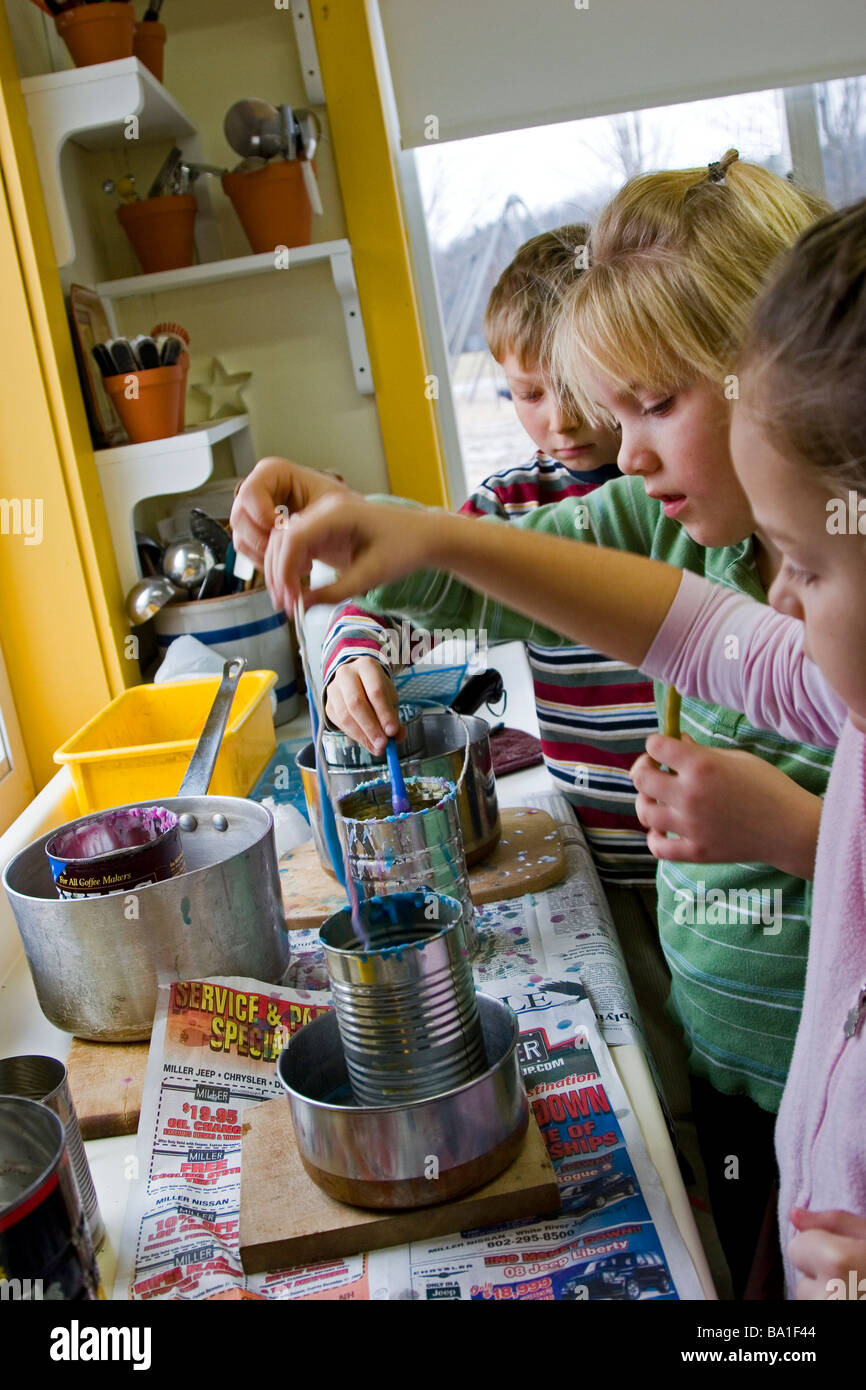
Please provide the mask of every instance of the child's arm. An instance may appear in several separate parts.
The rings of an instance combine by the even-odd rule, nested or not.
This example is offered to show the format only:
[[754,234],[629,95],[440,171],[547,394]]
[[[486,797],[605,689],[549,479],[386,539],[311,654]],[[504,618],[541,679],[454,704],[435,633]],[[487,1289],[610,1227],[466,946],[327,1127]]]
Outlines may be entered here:
[[[641,556],[587,546],[517,528],[426,510],[400,509],[339,497],[321,499],[287,528],[273,533],[266,558],[266,577],[275,603],[292,604],[315,557],[328,561],[340,572],[339,580],[311,596],[316,602],[332,602],[437,563],[551,629],[537,635],[540,642],[563,634],[676,685],[682,692],[744,711],[753,724],[781,732],[785,737],[834,747],[845,716],[844,706],[802,652],[802,625],[740,595]],[[507,635],[507,624],[498,606],[476,594],[471,610],[476,631],[489,610],[501,622],[494,635]],[[436,603],[447,610],[447,579],[435,573],[428,582],[437,586]],[[414,617],[424,610],[426,575],[414,584],[420,595]],[[669,623],[664,623],[682,581],[682,588]]]
[[[335,603],[374,586],[435,565],[492,594],[511,609],[535,621],[514,625],[521,633],[558,645],[565,637],[607,652],[638,668],[676,593],[681,571],[635,555],[577,545],[573,541],[438,511],[373,504],[343,496],[319,499],[289,526],[273,531],[265,560],[265,576],[274,601],[287,609],[293,605],[314,558],[320,558],[340,571],[338,581],[309,595],[307,601]],[[510,630],[500,607],[478,593],[472,609],[460,608],[478,630],[487,611],[497,622],[495,637],[508,637]],[[436,612],[443,622],[451,616],[447,603],[447,579],[433,574],[437,589]],[[417,611],[426,612],[423,597]]]
[[817,1300],[862,1298],[866,1292],[866,1219],[845,1211],[812,1212],[802,1208],[793,1208],[789,1217],[798,1232],[788,1245],[788,1257],[802,1275],[797,1288],[797,1300]]
[[290,515],[301,511],[316,500],[333,492],[347,496],[352,495],[347,487],[335,478],[301,466],[277,456],[270,456],[260,460],[239,486],[235,496],[230,518],[234,547],[253,561],[258,569],[263,569],[266,548],[275,525],[283,523]]
[[393,667],[401,662],[398,655],[392,663],[392,654],[401,652],[403,632],[397,621],[373,613],[354,604],[345,604],[338,608],[332,617],[322,648],[322,672],[325,697],[325,712],[329,722],[375,754],[384,752],[386,737],[399,737],[403,732],[398,711],[399,699],[392,675]]

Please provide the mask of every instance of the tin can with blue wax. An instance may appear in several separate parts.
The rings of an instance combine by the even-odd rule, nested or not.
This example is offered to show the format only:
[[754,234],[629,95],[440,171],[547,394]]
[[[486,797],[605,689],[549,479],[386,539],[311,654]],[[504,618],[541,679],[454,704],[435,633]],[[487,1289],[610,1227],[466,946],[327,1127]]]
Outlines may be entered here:
[[337,801],[337,826],[345,850],[350,874],[361,899],[422,889],[456,899],[461,905],[460,927],[463,944],[471,957],[478,945],[475,910],[471,894],[454,783],[441,778],[417,777],[405,780],[411,811],[397,815],[393,814],[391,781],[386,778],[364,783]]
[[102,1297],[99,1273],[79,1193],[71,1169],[64,1128],[58,1116],[38,1101],[0,1095],[0,1264],[5,1282],[4,1296],[13,1299],[88,1301]]
[[461,936],[462,906],[455,899],[417,890],[373,897],[359,905],[367,943],[358,940],[349,907],[330,917],[320,932],[352,1091],[359,1105],[392,1105],[440,1095],[473,1079],[486,1069],[487,1061],[471,965]]

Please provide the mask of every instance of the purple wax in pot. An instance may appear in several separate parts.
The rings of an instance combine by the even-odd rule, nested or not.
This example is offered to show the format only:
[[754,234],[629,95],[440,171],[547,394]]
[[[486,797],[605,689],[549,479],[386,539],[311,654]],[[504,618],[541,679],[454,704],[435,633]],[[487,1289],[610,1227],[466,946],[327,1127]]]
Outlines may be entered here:
[[89,860],[124,849],[152,843],[178,825],[177,815],[163,807],[137,808],[111,812],[87,822],[72,826],[54,838],[47,847],[50,854],[68,860]]

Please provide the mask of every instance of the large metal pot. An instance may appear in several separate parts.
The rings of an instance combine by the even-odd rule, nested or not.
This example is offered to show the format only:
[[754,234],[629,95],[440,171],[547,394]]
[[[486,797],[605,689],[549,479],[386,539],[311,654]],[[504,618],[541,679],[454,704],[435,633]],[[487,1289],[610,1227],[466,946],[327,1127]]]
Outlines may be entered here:
[[488,1183],[508,1166],[521,1147],[528,1123],[528,1103],[517,1056],[518,1024],[505,1003],[479,993],[478,1003],[488,1067],[474,1079],[434,1097],[386,1107],[354,1105],[335,1012],[329,1010],[297,1032],[278,1056],[277,1077],[288,1096],[300,1157],[311,1180],[336,1200],[368,1208],[422,1207],[451,1200]]
[[160,972],[178,980],[216,975],[237,975],[278,983],[288,963],[288,938],[282,904],[271,813],[264,807],[237,797],[204,796],[167,798],[159,803],[181,817],[186,873],[127,893],[79,900],[58,899],[45,850],[48,834],[25,849],[8,864],[2,879],[19,928],[41,1008],[48,1019],[62,1030],[96,1041],[135,1041],[150,1037]]
[[229,663],[179,795],[159,802],[179,817],[186,872],[173,878],[102,897],[58,899],[45,846],[56,829],[24,849],[7,866],[2,880],[14,912],[42,1010],[54,1025],[87,1040],[134,1041],[150,1037],[160,974],[179,980],[212,975],[240,975],[278,983],[288,963],[288,939],[283,911],[271,813],[265,807],[241,798],[192,794],[196,783],[208,787],[236,685],[245,662]]
[[[467,864],[472,865],[490,857],[499,840],[501,829],[489,739],[489,724],[482,718],[444,711],[420,715],[414,723],[421,728],[422,752],[399,760],[404,777],[439,778],[457,784],[463,767],[468,730],[470,745],[469,765],[457,793],[457,807]],[[315,844],[323,867],[332,872],[322,830],[318,782],[315,766],[315,748],[312,742],[299,751],[295,759],[303,784]],[[358,767],[328,767],[328,778],[334,802],[364,782],[387,776],[387,764],[370,762]]]

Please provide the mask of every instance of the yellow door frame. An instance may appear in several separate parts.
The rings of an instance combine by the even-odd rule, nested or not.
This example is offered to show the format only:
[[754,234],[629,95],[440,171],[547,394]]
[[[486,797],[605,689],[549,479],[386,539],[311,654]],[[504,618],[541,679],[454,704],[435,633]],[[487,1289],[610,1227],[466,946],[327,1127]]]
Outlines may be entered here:
[[[0,637],[27,757],[38,788],[56,771],[52,751],[126,685],[141,679],[137,662],[123,658],[127,629],[116,566],[98,480],[67,320],[6,10],[0,5],[0,300],[4,307],[4,332],[0,341],[0,499],[41,505],[43,533],[39,544],[12,533],[12,522],[0,536]],[[3,515],[16,515],[11,505]]]
[[396,133],[388,119],[382,91],[388,78],[378,40],[374,0],[316,0],[310,6],[327,104],[329,125],[355,269],[375,389],[379,420],[392,492],[432,505],[449,506],[446,466],[436,413],[434,388],[425,358],[423,324],[415,285],[396,162]]

